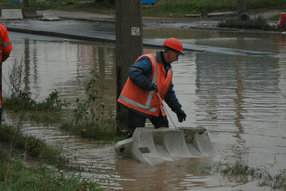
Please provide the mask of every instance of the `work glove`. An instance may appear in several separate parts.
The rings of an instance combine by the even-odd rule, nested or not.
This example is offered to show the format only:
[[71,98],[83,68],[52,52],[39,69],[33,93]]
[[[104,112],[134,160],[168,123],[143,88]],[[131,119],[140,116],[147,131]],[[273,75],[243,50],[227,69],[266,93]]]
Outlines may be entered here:
[[183,110],[181,109],[176,112],[178,120],[180,123],[186,120],[186,116],[187,116]]
[[158,88],[156,84],[154,83],[150,83],[148,89],[149,91],[156,90],[154,91],[158,92]]

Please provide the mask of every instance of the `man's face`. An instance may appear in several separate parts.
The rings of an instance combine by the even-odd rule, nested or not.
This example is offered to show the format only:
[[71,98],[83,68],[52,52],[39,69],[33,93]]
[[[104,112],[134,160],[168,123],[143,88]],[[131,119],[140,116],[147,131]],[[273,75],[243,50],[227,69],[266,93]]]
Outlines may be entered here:
[[168,51],[168,52],[166,56],[166,62],[171,64],[173,62],[178,61],[178,55],[179,57],[178,53],[172,50]]

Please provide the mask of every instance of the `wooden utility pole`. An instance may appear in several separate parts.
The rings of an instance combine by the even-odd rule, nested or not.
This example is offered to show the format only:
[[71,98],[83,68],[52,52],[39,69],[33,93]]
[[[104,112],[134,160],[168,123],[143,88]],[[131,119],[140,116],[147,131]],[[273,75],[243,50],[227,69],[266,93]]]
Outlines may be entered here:
[[23,0],[23,4],[24,8],[29,7],[29,0]]
[[245,22],[249,20],[250,18],[250,17],[246,11],[246,0],[237,0],[237,8],[238,20],[239,20],[243,22]]
[[[142,46],[143,40],[142,27],[141,4],[141,0],[116,0],[116,56],[117,78],[117,98],[119,96],[128,76],[128,70],[129,66],[133,64],[136,59],[142,54]],[[119,123],[119,125],[127,126],[128,118],[128,112],[126,108],[119,104],[117,104],[117,120]]]
[[237,0],[237,12],[238,14],[242,13],[246,11],[245,0]]

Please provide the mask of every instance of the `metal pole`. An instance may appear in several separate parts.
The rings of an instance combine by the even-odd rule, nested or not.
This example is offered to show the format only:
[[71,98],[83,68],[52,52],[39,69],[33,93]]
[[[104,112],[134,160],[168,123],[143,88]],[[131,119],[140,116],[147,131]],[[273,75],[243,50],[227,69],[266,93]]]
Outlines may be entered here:
[[167,114],[170,120],[175,128],[176,131],[178,131],[178,128],[176,126],[169,113],[165,107],[163,103],[163,101],[160,96],[158,92],[156,92],[159,99],[163,106],[163,109]]

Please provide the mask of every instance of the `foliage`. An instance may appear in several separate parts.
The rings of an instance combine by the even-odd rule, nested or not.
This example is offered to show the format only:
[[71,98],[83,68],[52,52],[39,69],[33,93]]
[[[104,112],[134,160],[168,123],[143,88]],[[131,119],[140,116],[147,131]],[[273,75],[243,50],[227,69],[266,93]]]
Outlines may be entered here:
[[269,168],[268,170],[266,166],[261,165],[257,167],[251,167],[247,165],[245,161],[237,160],[234,164],[226,163],[216,163],[214,164],[212,169],[214,173],[219,173],[227,177],[237,177],[243,179],[247,179],[249,178],[258,180],[260,186],[268,186],[272,188],[273,189],[278,189],[285,190],[286,188],[286,169],[280,170],[275,174],[274,175],[269,173]]
[[237,19],[231,19],[223,21],[218,24],[218,27],[238,28],[249,29],[256,29],[267,30],[271,30],[275,29],[275,28],[269,25],[265,19],[261,17],[256,17],[258,18],[247,20],[249,21],[241,21]]
[[102,86],[98,80],[99,76],[94,72],[96,71],[91,71],[90,81],[87,84],[86,91],[88,95],[87,99],[80,100],[79,98],[76,99],[71,120],[67,120],[63,123],[61,123],[60,128],[67,130],[84,137],[92,138],[98,140],[113,141],[117,141],[123,139],[120,137],[118,137],[116,130],[116,123],[113,116],[112,116],[111,112],[107,114],[105,113],[106,109],[103,100],[104,91],[107,87]]
[[39,102],[31,98],[31,93],[22,91],[15,93],[11,94],[11,96],[7,98],[4,98],[3,103],[4,107],[11,110],[16,111],[36,111],[57,112],[61,111],[70,104],[66,103],[68,102],[62,101],[59,97],[59,93],[57,90],[53,90],[48,96],[48,97],[43,100]]
[[247,10],[248,9],[257,9],[261,8],[262,10],[262,8],[273,9],[280,9],[284,7],[285,9],[286,5],[286,1],[284,0],[249,0],[245,1],[246,3]]
[[24,78],[23,71],[23,59],[21,59],[19,64],[15,58],[14,64],[13,62],[12,68],[10,68],[8,72],[9,80],[9,88],[11,92],[12,95],[16,95],[23,91],[23,82]]
[[24,136],[20,133],[19,129],[6,125],[1,125],[0,128],[0,140],[12,143],[12,146],[16,148],[20,148],[24,150],[28,156],[36,157],[39,161],[44,162],[50,164],[55,164],[60,167],[64,167],[62,166],[65,165],[67,161],[62,157],[59,150],[55,149],[52,147],[48,146],[42,141],[32,136]]
[[220,175],[226,178],[230,181],[240,182],[243,181],[254,180],[254,179],[258,180],[258,184],[262,187],[267,186],[273,189],[286,190],[286,169],[279,170],[276,174],[269,174],[269,169],[275,165],[273,164],[268,168],[265,166],[261,165],[257,167],[250,167],[244,160],[238,160],[233,163],[229,163],[215,162],[212,164],[204,166],[205,165],[193,165],[188,167],[192,172],[192,173],[197,176],[214,174],[212,175]]
[[[154,6],[143,7],[142,12],[143,16],[184,16],[185,14],[196,13],[200,13],[204,15],[210,12],[219,11],[236,11],[237,7],[237,0],[175,0],[157,0]],[[115,8],[115,0],[84,0],[86,1],[78,0],[48,0],[42,1],[30,0],[29,6],[41,9],[48,9],[53,8],[62,9],[79,10],[79,9],[87,11],[108,14],[114,14]],[[281,9],[281,7],[286,7],[286,0],[246,0],[246,10],[267,9]],[[2,0],[0,6],[7,6],[16,8],[23,7],[23,3],[10,3],[10,0]]]
[[23,88],[24,80],[23,82],[24,77],[23,66],[23,59],[22,59],[18,63],[16,59],[14,63],[13,62],[12,68],[10,68],[8,72],[9,80],[9,91],[11,92],[11,96],[9,98],[5,98],[3,102],[4,107],[9,108],[7,109],[12,109],[15,111],[45,111],[58,112],[63,110],[63,108],[68,106],[68,103],[65,102],[60,100],[59,96],[59,92],[56,90],[52,91],[47,98],[39,102],[31,98],[31,93],[29,92],[25,92]]
[[93,71],[91,71],[90,79],[86,87],[86,91],[88,95],[87,99],[76,99],[72,111],[70,107],[71,104],[61,100],[59,96],[59,92],[56,90],[50,93],[48,97],[39,102],[31,98],[31,92],[24,92],[23,87],[23,77],[22,61],[18,64],[16,61],[9,73],[9,84],[11,95],[3,100],[3,104],[6,109],[25,114],[23,117],[48,124],[52,123],[60,126],[60,128],[67,130],[75,134],[99,140],[119,140],[123,139],[117,136],[116,127],[116,123],[112,114],[113,112],[105,113],[106,109],[103,100],[104,91],[107,87],[102,86],[98,79],[100,77]]
[[[193,0],[175,0],[177,1],[169,0],[161,0],[157,1],[156,5],[152,7],[144,8],[143,6],[143,15],[156,16],[183,16],[186,14],[192,14],[200,13],[205,16],[207,13],[219,11],[237,11],[237,0],[199,0],[201,1]],[[281,7],[286,7],[286,1],[282,0],[246,0],[246,9],[251,10],[261,8],[267,8],[265,9],[274,8],[281,9]]]
[[97,122],[101,119],[104,114],[104,106],[103,99],[104,91],[105,87],[100,85],[100,83],[98,83],[98,75],[93,71],[91,71],[91,76],[89,81],[87,85],[86,91],[88,94],[88,99],[86,100],[80,100],[78,97],[76,100],[76,106],[74,110],[74,117],[75,121],[74,122],[76,125],[82,123],[87,123],[85,122],[92,123]]
[[153,7],[143,8],[143,15],[162,16],[184,16],[185,14],[196,13],[200,13],[205,16],[208,12],[220,10],[232,10],[236,9],[236,0],[202,0],[198,1],[194,0],[181,0],[177,1],[169,0],[161,0]]
[[[78,0],[45,0],[41,1],[35,0],[29,0],[28,6],[32,8],[43,9],[55,9],[76,10],[81,10],[93,12],[96,10],[96,12],[103,13],[113,14],[114,10],[115,0],[84,0],[86,1]],[[0,6],[4,7],[15,8],[23,8],[24,6],[24,1],[21,1],[21,3],[14,3],[9,0],[1,0]]]
[[11,161],[5,160],[1,160],[0,167],[0,190],[7,191],[17,190],[26,191],[34,190],[43,191],[52,191],[56,190],[67,191],[93,190],[95,191],[102,190],[97,184],[91,181],[82,179],[80,175],[73,174],[67,175],[61,171],[46,167],[47,166],[32,167],[28,168],[24,166],[23,162],[20,160]]

